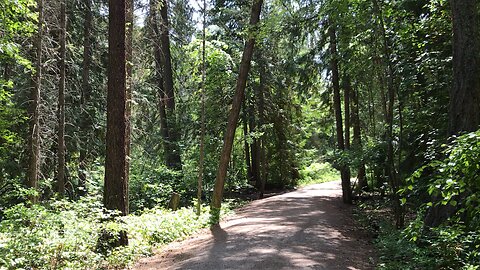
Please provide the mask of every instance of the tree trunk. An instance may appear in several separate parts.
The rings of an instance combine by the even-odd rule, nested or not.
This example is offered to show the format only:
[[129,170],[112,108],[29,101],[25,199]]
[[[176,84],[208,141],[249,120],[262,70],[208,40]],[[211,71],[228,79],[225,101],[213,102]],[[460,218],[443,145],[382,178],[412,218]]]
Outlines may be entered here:
[[[107,130],[105,172],[104,195],[104,204],[107,209],[120,211],[121,215],[127,215],[129,210],[128,205],[128,199],[127,140],[128,116],[126,111],[127,107],[127,57],[126,22],[127,0],[109,0],[109,55],[108,78],[107,111]],[[123,245],[128,243],[122,242]]]
[[[261,184],[260,173],[259,156],[260,154],[259,141],[258,139],[254,137],[250,146],[251,148],[251,164],[252,180],[257,188],[260,189]],[[248,104],[249,118],[248,116],[249,121],[248,125],[249,125],[250,132],[256,132],[257,130],[255,115],[255,110],[254,105],[255,101],[252,101],[252,103]]]
[[394,72],[391,57],[391,50],[388,41],[383,16],[383,12],[380,5],[378,4],[378,0],[373,0],[374,11],[380,22],[379,28],[381,34],[384,58],[384,64],[386,68],[387,86],[387,96],[386,129],[385,136],[387,144],[387,157],[385,169],[386,174],[389,178],[392,191],[393,203],[396,223],[396,227],[399,228],[403,227],[404,221],[403,207],[401,205],[399,196],[397,192],[400,188],[401,182],[396,169],[394,156],[393,135],[394,114],[395,98]]
[[126,175],[129,176],[130,168],[131,142],[131,124],[132,104],[133,82],[133,35],[134,13],[134,0],[127,0],[126,3],[126,68],[126,131]]
[[[351,125],[350,124],[351,120],[350,105],[350,101],[351,85],[350,78],[346,75],[344,79],[345,80],[344,84],[344,105],[345,117],[344,121],[345,129],[345,136],[344,140],[345,144],[345,150],[348,152],[350,149],[350,129]],[[344,177],[348,179],[349,184],[348,184],[350,187],[348,191],[350,193],[350,197],[354,198],[351,189],[351,185],[350,181],[351,177],[351,173],[350,166],[346,163],[344,170],[346,171],[342,173],[346,175]]]
[[82,72],[82,76],[81,111],[82,117],[80,125],[80,129],[83,139],[81,142],[80,152],[79,163],[79,174],[80,188],[79,195],[85,195],[87,191],[86,188],[86,170],[88,155],[88,151],[90,144],[91,117],[88,112],[88,107],[91,95],[90,77],[90,73],[92,58],[92,36],[91,32],[92,28],[92,19],[91,0],[85,0],[85,10],[84,33],[83,55]]
[[153,47],[154,52],[155,64],[156,67],[155,72],[155,77],[157,82],[158,88],[158,107],[160,119],[160,132],[162,137],[162,141],[164,146],[164,154],[165,160],[167,167],[169,164],[170,156],[169,129],[168,129],[165,99],[165,94],[163,77],[162,72],[162,49],[160,45],[160,31],[158,26],[157,17],[157,0],[150,0],[149,12],[150,18],[149,20],[151,29],[151,39]]
[[[352,103],[353,111],[352,115],[353,125],[353,146],[357,151],[361,152],[362,150],[361,127],[359,109],[359,101],[358,90],[352,90]],[[358,179],[357,190],[360,191],[368,187],[366,176],[366,170],[364,161],[362,160],[358,169],[357,178]]]
[[[261,55],[260,58],[260,85],[257,89],[257,92],[255,93],[258,104],[258,120],[259,118],[258,126],[263,127],[265,120],[265,100],[264,95],[266,87],[266,64],[261,62]],[[260,188],[260,193],[259,197],[263,198],[264,195],[267,176],[265,147],[264,136],[259,139],[259,147],[260,151],[259,158],[259,166],[261,183]]]
[[[217,224],[219,220],[219,212],[221,207],[221,203],[223,195],[225,179],[227,174],[227,170],[231,155],[236,127],[237,125],[240,110],[244,96],[248,74],[250,69],[255,41],[254,37],[251,36],[245,45],[237,81],[231,109],[228,120],[227,127],[224,138],[224,144],[222,150],[216,177],[212,201],[212,221]],[[252,7],[249,25],[252,27],[256,26],[259,22],[262,4],[263,0],[255,0]]]
[[450,92],[449,133],[451,135],[467,132],[475,131],[479,128],[480,120],[480,46],[479,29],[478,0],[451,0],[453,23],[453,86]]
[[206,80],[206,23],[207,5],[206,0],[203,0],[203,8],[202,39],[202,75],[201,98],[201,129],[200,140],[199,167],[197,189],[197,216],[200,216],[201,212],[202,194],[203,179],[204,169],[205,145],[206,124],[205,105],[205,98],[206,90],[205,92]]
[[57,190],[60,196],[63,196],[65,192],[65,125],[65,83],[66,69],[65,65],[66,57],[66,9],[65,0],[61,0],[60,7],[60,64],[59,62],[60,77],[58,99],[58,144],[57,157],[58,161],[57,178]]
[[[334,24],[331,23],[328,31],[329,33],[330,43],[331,63],[332,81],[334,98],[334,107],[336,122],[337,146],[339,150],[343,152],[345,150],[345,146],[343,134],[342,114],[341,105],[340,89],[339,78],[339,73],[338,69],[336,32]],[[341,164],[340,167],[342,187],[342,194],[343,202],[348,204],[352,204],[352,194],[350,180],[350,175],[348,167],[344,164]]]
[[349,76],[345,76],[344,81],[344,105],[345,117],[344,121],[345,129],[345,139],[344,137],[345,145],[345,150],[350,150],[350,124],[351,120],[350,107],[350,102],[351,84]]
[[179,138],[176,124],[175,105],[174,86],[171,59],[168,14],[168,1],[163,1],[160,11],[161,22],[160,29],[161,58],[162,62],[163,79],[165,94],[166,115],[167,119],[168,131],[169,138],[168,142],[170,146],[167,150],[167,166],[176,170],[181,170],[182,167],[179,146],[178,144]]
[[[30,129],[31,133],[30,142],[30,160],[27,187],[32,188],[36,191],[38,191],[38,183],[40,171],[40,136],[39,127],[40,123],[39,118],[40,118],[39,113],[41,89],[42,69],[42,50],[43,28],[44,13],[43,8],[43,0],[37,0],[38,14],[39,14],[38,21],[38,31],[36,39],[36,71],[34,79],[34,86],[32,90],[31,116]],[[29,198],[32,203],[37,203],[39,198],[37,194]]]
[[[451,0],[453,23],[453,86],[450,91],[449,122],[449,135],[457,135],[463,132],[470,132],[478,129],[480,122],[480,57],[479,53],[480,47],[480,41],[478,36],[480,24],[478,12],[477,0]],[[432,206],[427,212],[424,222],[427,227],[436,227],[449,218],[457,211],[457,207],[449,205]],[[440,198],[433,197],[433,202],[438,202]]]
[[253,172],[251,160],[250,144],[248,142],[248,113],[246,109],[246,105],[244,101],[243,106],[243,124],[244,140],[244,144],[245,160],[247,168],[247,178],[249,182],[253,182]]

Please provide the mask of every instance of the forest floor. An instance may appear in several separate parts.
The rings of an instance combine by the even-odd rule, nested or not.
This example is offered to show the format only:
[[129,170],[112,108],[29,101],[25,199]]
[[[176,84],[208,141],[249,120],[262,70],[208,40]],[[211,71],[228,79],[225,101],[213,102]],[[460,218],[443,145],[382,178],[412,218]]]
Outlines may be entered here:
[[255,201],[237,210],[236,213],[218,225],[202,231],[186,240],[172,243],[162,248],[156,256],[143,259],[135,265],[134,269],[140,270],[155,269],[194,269],[205,270],[228,269],[360,269],[374,269],[375,256],[371,239],[367,233],[361,229],[352,217],[353,206],[344,205],[341,200],[341,191],[340,182],[336,181],[304,187],[295,191]]

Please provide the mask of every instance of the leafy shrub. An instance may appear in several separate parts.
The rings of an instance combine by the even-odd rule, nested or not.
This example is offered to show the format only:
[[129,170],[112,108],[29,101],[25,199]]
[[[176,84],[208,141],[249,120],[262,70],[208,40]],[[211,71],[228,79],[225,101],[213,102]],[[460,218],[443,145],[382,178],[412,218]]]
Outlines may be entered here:
[[[400,191],[403,196],[402,202],[415,201],[420,189],[426,190],[431,197],[418,209],[417,216],[402,233],[402,237],[413,243],[415,248],[436,259],[432,264],[437,269],[478,269],[480,261],[480,173],[480,130],[453,139],[449,145],[445,145],[444,160],[434,161],[414,172],[407,181],[407,185]],[[448,211],[443,221],[439,226],[431,228],[425,226],[424,221],[425,213],[436,207],[444,214]],[[430,181],[425,185],[425,180]]]
[[100,256],[93,251],[96,243],[95,236],[99,230],[97,224],[102,214],[101,209],[97,203],[85,201],[77,203],[71,203],[64,201],[55,201],[48,205],[34,205],[28,207],[24,204],[15,205],[5,211],[5,218],[0,224],[0,268],[5,269],[77,269],[96,268],[100,261]]
[[[80,269],[123,268],[130,264],[139,257],[151,254],[154,248],[178,239],[184,238],[199,229],[209,225],[208,207],[204,208],[201,214],[197,219],[194,208],[182,208],[175,212],[159,208],[150,209],[139,214],[113,219],[110,212],[103,209],[98,199],[89,198],[76,202],[70,202],[65,200],[57,201],[50,201],[42,205],[32,205],[18,204],[5,211],[5,219],[0,222],[0,269]],[[114,231],[126,231],[129,239],[129,245],[102,252],[97,248],[101,230]]]

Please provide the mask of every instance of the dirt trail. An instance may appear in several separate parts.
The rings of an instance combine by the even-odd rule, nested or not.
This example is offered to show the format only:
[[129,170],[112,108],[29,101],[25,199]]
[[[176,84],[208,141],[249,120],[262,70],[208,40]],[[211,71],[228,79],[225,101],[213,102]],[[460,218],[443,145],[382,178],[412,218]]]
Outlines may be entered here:
[[156,256],[142,260],[133,268],[138,270],[155,269],[196,269],[205,270],[228,269],[275,269],[375,269],[372,262],[373,250],[367,235],[356,227],[351,217],[351,206],[344,205],[341,201],[341,189],[339,181],[305,187],[296,191],[253,202],[241,209],[230,219],[185,241],[173,243],[167,246]]

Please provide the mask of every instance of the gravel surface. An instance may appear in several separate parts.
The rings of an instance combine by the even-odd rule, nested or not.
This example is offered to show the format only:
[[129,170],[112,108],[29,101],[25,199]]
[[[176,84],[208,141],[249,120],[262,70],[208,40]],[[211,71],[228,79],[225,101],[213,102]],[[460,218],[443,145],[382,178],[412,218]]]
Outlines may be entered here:
[[176,242],[166,246],[155,256],[141,260],[134,268],[138,270],[157,269],[195,269],[204,270],[227,269],[349,269],[374,269],[373,248],[367,234],[357,227],[351,216],[352,207],[342,204],[340,182],[336,181],[304,187],[296,191],[255,201],[240,209],[229,219],[182,242]]

